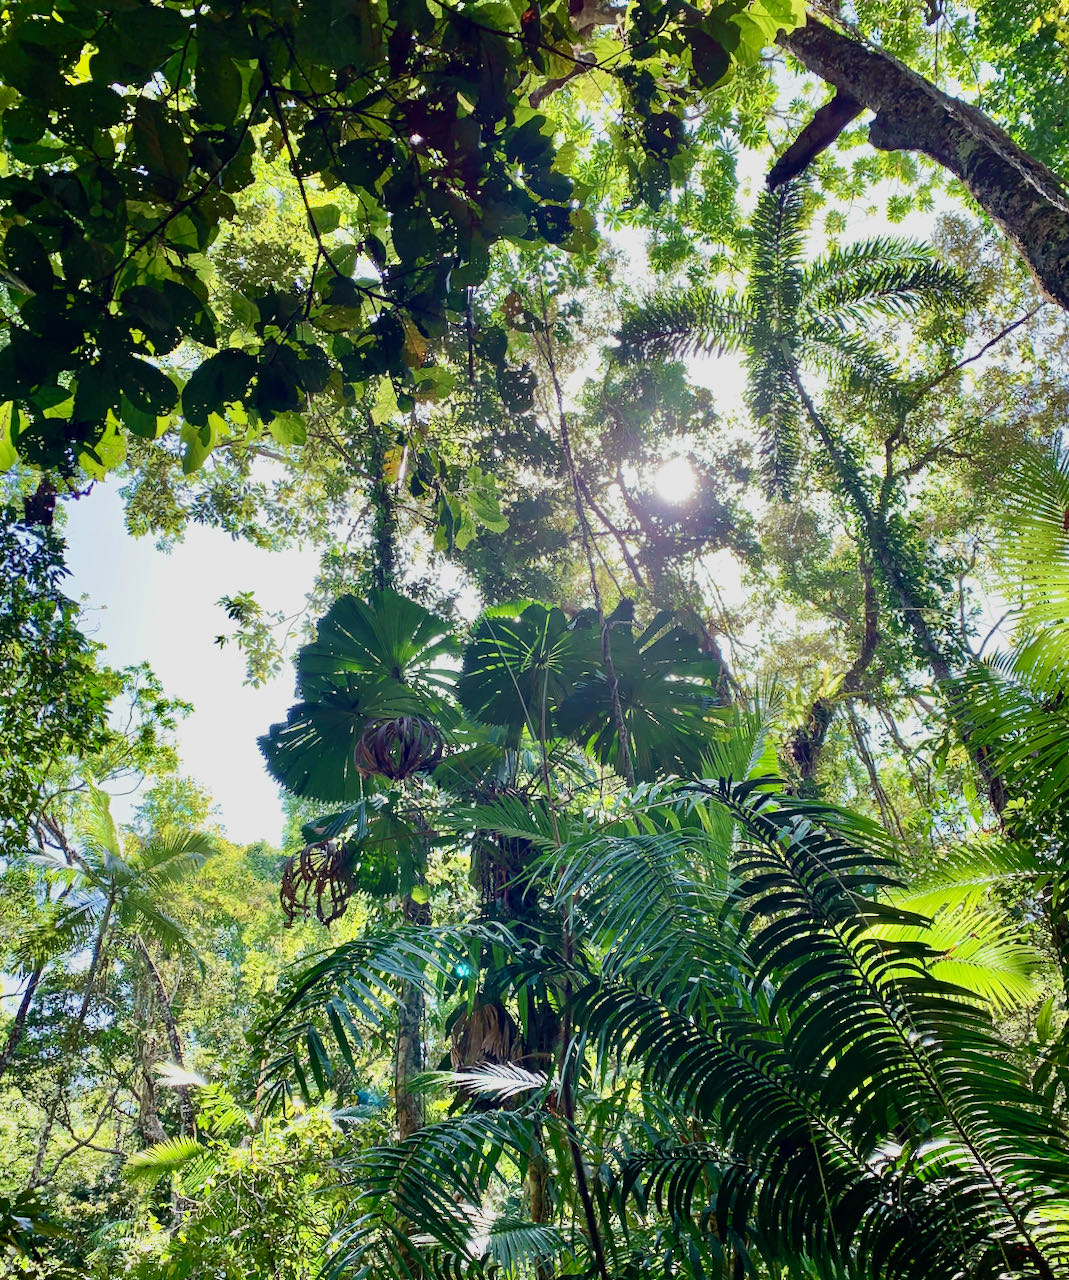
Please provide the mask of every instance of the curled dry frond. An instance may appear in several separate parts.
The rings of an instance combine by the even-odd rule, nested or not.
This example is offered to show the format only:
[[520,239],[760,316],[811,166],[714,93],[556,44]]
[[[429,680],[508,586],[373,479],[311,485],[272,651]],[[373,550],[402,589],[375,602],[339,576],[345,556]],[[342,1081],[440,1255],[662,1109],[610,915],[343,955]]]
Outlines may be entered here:
[[495,1001],[477,1005],[469,1012],[463,1012],[453,1024],[451,1032],[450,1059],[454,1071],[488,1063],[499,1064],[520,1062],[524,1055],[522,1035],[516,1022],[503,1006]]
[[438,727],[420,716],[403,715],[394,718],[371,721],[358,740],[354,754],[355,763],[361,772],[380,775],[393,780],[402,780],[417,772],[433,768],[442,759],[443,741]]
[[280,900],[287,927],[298,917],[307,918],[313,909],[320,922],[326,926],[344,913],[354,889],[352,848],[348,844],[334,840],[326,840],[306,846],[286,860],[280,885]]

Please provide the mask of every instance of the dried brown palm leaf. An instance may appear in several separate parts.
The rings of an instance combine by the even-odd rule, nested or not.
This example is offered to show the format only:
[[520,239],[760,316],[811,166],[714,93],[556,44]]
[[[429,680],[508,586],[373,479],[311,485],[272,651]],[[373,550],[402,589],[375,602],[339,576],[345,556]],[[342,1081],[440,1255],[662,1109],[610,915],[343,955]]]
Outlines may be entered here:
[[470,1012],[462,1013],[455,1021],[451,1030],[450,1059],[454,1071],[488,1063],[519,1063],[524,1055],[522,1035],[515,1021],[504,1007],[492,1002],[475,1006]]
[[305,847],[286,860],[280,885],[280,900],[287,927],[299,916],[306,919],[313,910],[321,923],[327,925],[344,913],[353,891],[353,860],[351,847],[335,840],[326,840]]
[[432,768],[442,758],[443,742],[441,734],[435,725],[421,717],[405,715],[390,719],[376,720],[369,723],[356,745],[354,757],[358,769],[367,774],[378,774],[393,780],[402,780],[419,771]]

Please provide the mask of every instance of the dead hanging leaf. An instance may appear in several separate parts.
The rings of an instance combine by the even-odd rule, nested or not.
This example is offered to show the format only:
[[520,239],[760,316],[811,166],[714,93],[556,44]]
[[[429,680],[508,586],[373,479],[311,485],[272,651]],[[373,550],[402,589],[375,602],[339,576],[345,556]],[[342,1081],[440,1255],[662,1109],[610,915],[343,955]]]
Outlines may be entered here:
[[403,351],[405,363],[411,368],[417,368],[422,365],[429,346],[428,339],[422,334],[417,326],[407,315],[402,321],[405,337]]
[[461,1014],[454,1023],[451,1031],[450,1058],[454,1071],[490,1062],[499,1064],[520,1061],[524,1052],[521,1033],[514,1019],[499,1003],[490,1003],[476,1006],[471,1012]]
[[405,458],[406,450],[404,446],[394,446],[384,452],[382,473],[384,481],[388,484],[394,484],[399,480]]
[[351,847],[333,840],[327,840],[307,846],[285,861],[280,887],[280,900],[287,927],[299,916],[306,917],[314,911],[321,924],[328,925],[344,913],[353,891],[353,855]]
[[370,721],[357,743],[354,753],[355,764],[362,774],[378,774],[393,780],[403,780],[416,772],[430,770],[442,759],[443,737],[434,724],[418,716],[400,716],[390,719]]

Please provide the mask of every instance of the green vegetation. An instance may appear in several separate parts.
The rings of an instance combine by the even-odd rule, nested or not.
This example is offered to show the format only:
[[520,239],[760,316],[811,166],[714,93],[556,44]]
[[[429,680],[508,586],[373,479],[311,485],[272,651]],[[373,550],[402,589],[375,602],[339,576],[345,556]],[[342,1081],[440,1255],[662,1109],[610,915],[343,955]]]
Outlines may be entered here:
[[[0,1277],[406,1280],[1056,1280],[1069,1272],[1069,726],[1065,698],[1069,653],[1069,218],[1065,3],[806,6],[787,0],[602,4],[424,0],[16,0],[0,10],[0,915]],[[113,669],[66,571],[68,512],[98,485],[120,486],[129,533],[172,545],[200,523],[269,553],[301,544],[319,555],[303,616],[276,617],[239,582],[220,602],[253,684],[295,666],[296,690],[258,740],[287,812],[283,846],[235,844],[179,748],[186,713],[149,664]],[[897,236],[892,224],[913,215],[924,238]]]

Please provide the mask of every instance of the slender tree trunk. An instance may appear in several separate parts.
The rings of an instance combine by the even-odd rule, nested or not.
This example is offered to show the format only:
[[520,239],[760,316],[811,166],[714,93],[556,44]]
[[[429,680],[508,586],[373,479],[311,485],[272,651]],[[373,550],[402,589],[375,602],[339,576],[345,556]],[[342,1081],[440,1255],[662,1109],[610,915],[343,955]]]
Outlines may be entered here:
[[82,1001],[78,1013],[65,1038],[64,1051],[59,1067],[59,1075],[47,1108],[28,1188],[33,1189],[40,1180],[44,1162],[59,1106],[69,1078],[68,1069],[86,1019],[102,957],[104,943],[116,901],[116,895],[113,889],[108,895],[94,942]]
[[1004,778],[991,765],[989,752],[973,743],[969,717],[948,656],[927,623],[923,602],[917,598],[893,551],[885,516],[874,509],[856,471],[818,412],[803,384],[788,347],[784,344],[789,371],[805,410],[837,474],[861,524],[869,550],[901,612],[903,620],[913,635],[916,649],[931,669],[949,715],[984,784],[992,809],[1000,818],[1008,801]]
[[0,1077],[2,1077],[13,1058],[22,1037],[33,998],[43,972],[43,966],[39,966],[30,973],[2,1054],[0,1058]]
[[905,833],[900,820],[882,784],[873,758],[867,742],[867,731],[851,706],[848,710],[848,718],[857,753],[865,767],[881,817],[881,821],[886,830],[891,831],[893,826],[900,839],[904,839]]
[[[398,1006],[398,1028],[394,1060],[394,1096],[396,1120],[400,1139],[404,1140],[423,1126],[425,1119],[423,1096],[412,1088],[414,1079],[424,1070],[423,1027],[425,1000],[422,989],[415,983],[404,982]],[[431,922],[430,907],[424,903],[418,903],[410,896],[406,896],[402,905],[403,916],[406,923],[428,926]]]
[[1016,145],[1007,134],[976,108],[943,92],[890,55],[839,32],[810,16],[804,26],[780,36],[778,42],[807,68],[876,116],[869,125],[869,140],[876,149],[921,151],[955,175],[1019,250],[1044,295],[1069,309],[1069,194],[1055,175]]
[[[423,1033],[425,1002],[423,992],[417,984],[406,981],[402,986],[398,1006],[398,1027],[394,1050],[393,1074],[395,1115],[399,1138],[404,1140],[423,1126],[425,1118],[423,1098],[411,1085],[424,1068]],[[375,590],[397,590],[397,522],[395,485],[387,476],[387,443],[384,431],[375,426],[372,441],[372,504],[373,508],[371,582]],[[429,906],[417,903],[409,894],[403,899],[402,912],[405,923],[423,925],[432,923]]]
[[879,642],[878,619],[878,600],[871,568],[862,560],[861,570],[864,586],[864,626],[862,643],[857,657],[842,679],[834,699],[822,695],[813,702],[805,724],[799,727],[791,736],[788,747],[797,769],[800,780],[799,790],[803,795],[812,792],[828,731],[835,716],[839,704],[859,692],[866,672],[874,658]]
[[[170,1001],[160,974],[143,939],[138,937],[138,947],[144,964],[153,986],[155,996],[164,1025],[172,1060],[178,1067],[184,1067],[184,1057]],[[192,1134],[194,1129],[194,1112],[188,1087],[180,1084],[176,1089],[182,1119],[181,1130],[183,1134]]]

